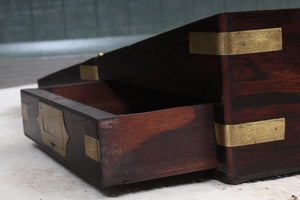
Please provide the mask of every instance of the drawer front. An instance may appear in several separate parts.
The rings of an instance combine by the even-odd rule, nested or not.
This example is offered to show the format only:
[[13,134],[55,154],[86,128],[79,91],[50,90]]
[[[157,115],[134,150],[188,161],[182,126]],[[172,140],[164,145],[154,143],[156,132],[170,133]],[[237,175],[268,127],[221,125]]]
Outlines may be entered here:
[[24,131],[25,135],[41,145],[41,148],[78,173],[88,180],[97,185],[101,184],[101,180],[102,176],[100,168],[100,155],[98,135],[98,121],[90,116],[85,115],[79,112],[75,112],[57,103],[57,99],[52,99],[53,95],[52,94],[43,92],[39,94],[22,91],[22,106]]

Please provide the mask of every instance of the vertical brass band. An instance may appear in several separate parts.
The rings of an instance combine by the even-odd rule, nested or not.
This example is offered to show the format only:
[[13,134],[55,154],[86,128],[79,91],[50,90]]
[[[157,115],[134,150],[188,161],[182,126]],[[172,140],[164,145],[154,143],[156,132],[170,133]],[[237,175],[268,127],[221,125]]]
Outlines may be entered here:
[[24,120],[28,120],[28,105],[24,103],[22,103],[22,117]]
[[99,140],[87,135],[84,135],[85,148],[85,152],[86,156],[87,156],[94,160],[98,162],[100,162],[100,151]]
[[251,30],[232,32],[190,32],[189,37],[189,48],[190,53],[194,54],[215,55],[233,55],[248,54],[265,52],[276,51],[282,50],[282,28],[269,28],[267,29],[263,29]]
[[235,147],[240,146],[251,145],[260,143],[276,141],[285,139],[285,118],[278,118],[280,119],[275,119],[253,122],[246,123],[231,125],[226,125],[215,123],[215,129],[217,144],[226,147]]
[[98,69],[98,67],[96,66],[80,65],[80,78],[84,80],[99,80]]

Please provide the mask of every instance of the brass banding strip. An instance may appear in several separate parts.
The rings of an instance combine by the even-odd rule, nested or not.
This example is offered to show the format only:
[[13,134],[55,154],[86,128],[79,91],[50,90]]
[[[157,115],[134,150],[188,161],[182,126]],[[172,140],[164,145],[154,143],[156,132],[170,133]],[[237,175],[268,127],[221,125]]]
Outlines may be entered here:
[[86,135],[84,135],[85,148],[85,152],[86,156],[87,156],[94,160],[98,162],[100,162],[100,153],[99,140],[90,136]]
[[22,103],[22,117],[24,120],[28,120],[29,116],[28,118],[28,105],[24,103]]
[[245,123],[232,125],[226,125],[215,123],[215,129],[217,144],[226,147],[234,147],[241,146],[250,145],[267,142],[277,141],[285,139],[285,118],[279,118],[277,119],[265,120],[261,121]]
[[80,78],[84,80],[99,80],[98,69],[98,67],[96,65],[92,66],[84,65],[80,65]]
[[282,50],[282,28],[270,28],[266,29],[262,29],[241,31],[231,32],[189,32],[189,45],[190,53],[194,54],[215,55],[234,55],[247,54],[267,52],[274,51],[278,51]]

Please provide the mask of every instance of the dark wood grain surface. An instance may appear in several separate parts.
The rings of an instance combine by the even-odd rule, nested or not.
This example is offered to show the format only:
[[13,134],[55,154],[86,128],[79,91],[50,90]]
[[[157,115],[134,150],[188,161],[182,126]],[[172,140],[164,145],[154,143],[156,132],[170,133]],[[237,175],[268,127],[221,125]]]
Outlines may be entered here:
[[179,95],[187,95],[191,97],[197,97],[210,102],[220,102],[222,94],[222,86],[221,63],[219,57],[213,56],[189,54],[189,32],[194,31],[219,31],[219,16],[214,16],[167,32],[127,47],[122,48],[104,55],[98,58],[99,72],[100,78],[104,80],[113,80],[140,86],[141,87]]
[[300,62],[299,58],[300,50],[300,9],[286,10],[264,11],[241,13],[230,13],[226,15],[226,20],[223,20],[226,31],[237,31],[280,27],[282,28],[283,50],[281,51],[241,55],[235,56],[226,56],[226,60],[229,77],[228,82],[227,95],[224,106],[227,111],[224,115],[226,124],[236,124],[278,118],[286,118],[285,140],[273,142],[230,148],[221,148],[219,154],[226,157],[223,161],[226,163],[223,168],[227,174],[225,179],[230,182],[237,183],[242,181],[296,171],[300,170],[300,139],[299,137],[300,129],[298,125],[300,121]]

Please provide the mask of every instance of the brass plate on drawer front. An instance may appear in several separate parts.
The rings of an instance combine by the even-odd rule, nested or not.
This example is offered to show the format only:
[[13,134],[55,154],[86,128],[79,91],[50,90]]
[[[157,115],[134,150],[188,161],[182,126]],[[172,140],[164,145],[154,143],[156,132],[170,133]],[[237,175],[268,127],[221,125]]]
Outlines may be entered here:
[[285,118],[279,118],[277,119],[265,120],[261,121],[245,123],[232,125],[226,125],[215,123],[215,129],[217,144],[226,147],[235,147],[240,146],[251,145],[260,143],[276,141],[285,139]]
[[38,121],[40,126],[42,138],[42,142],[58,153],[62,156],[66,156],[67,145],[68,139],[69,141],[69,136],[66,130],[65,123],[64,125],[63,113],[62,111],[54,107],[41,102],[39,102],[39,112]]
[[267,29],[261,29],[241,31],[231,32],[190,32],[189,37],[190,44],[189,45],[190,53],[194,54],[215,55],[233,55],[248,54],[265,52],[276,51],[282,50],[282,28],[269,28]]

